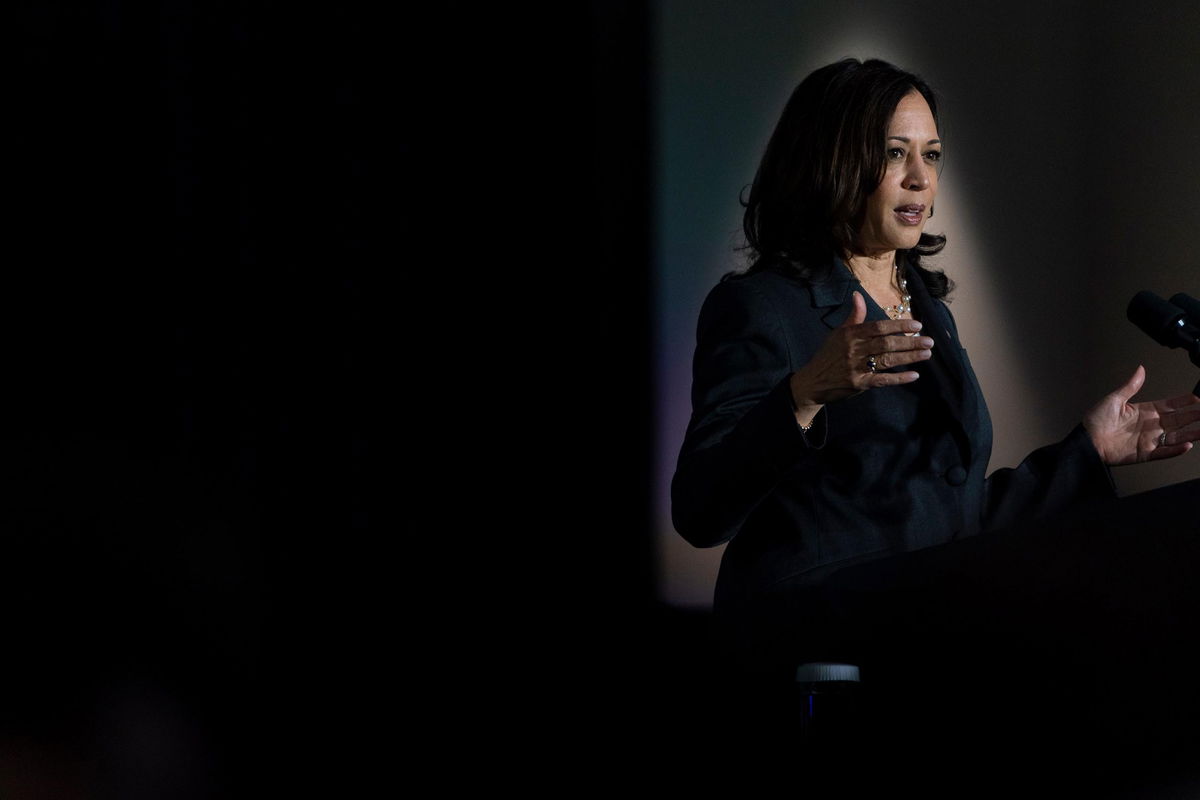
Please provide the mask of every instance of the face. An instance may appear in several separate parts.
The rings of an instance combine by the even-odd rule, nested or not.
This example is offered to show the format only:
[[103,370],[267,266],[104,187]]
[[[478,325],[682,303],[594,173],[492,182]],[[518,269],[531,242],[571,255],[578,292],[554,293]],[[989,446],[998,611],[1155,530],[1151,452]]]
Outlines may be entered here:
[[913,91],[902,98],[889,121],[886,145],[886,167],[882,182],[868,198],[863,220],[859,232],[859,245],[866,255],[876,255],[898,249],[910,249],[917,244],[933,204],[937,189],[937,170],[941,157],[941,144],[934,119],[927,102],[920,93]]

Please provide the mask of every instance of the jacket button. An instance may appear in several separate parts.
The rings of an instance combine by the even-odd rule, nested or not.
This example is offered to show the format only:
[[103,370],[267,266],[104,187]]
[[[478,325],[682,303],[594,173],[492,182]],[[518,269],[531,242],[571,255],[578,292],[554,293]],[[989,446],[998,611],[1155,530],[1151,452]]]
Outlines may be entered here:
[[947,471],[945,477],[949,484],[955,486],[959,486],[965,483],[967,476],[966,470],[961,466],[956,465]]

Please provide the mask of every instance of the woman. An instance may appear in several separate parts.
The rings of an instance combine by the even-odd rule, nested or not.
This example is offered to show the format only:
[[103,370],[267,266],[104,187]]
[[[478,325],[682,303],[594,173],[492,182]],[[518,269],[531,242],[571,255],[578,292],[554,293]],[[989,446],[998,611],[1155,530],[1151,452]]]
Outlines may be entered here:
[[1104,398],[1063,441],[1032,453],[1019,467],[985,475],[993,437],[987,409],[945,301],[951,281],[921,262],[942,249],[946,238],[924,232],[934,212],[942,150],[934,92],[919,78],[884,62],[845,60],[815,71],[796,88],[768,145],[745,205],[745,231],[753,262],[746,273],[728,276],[712,290],[701,311],[694,364],[693,411],[671,490],[676,530],[697,547],[727,543],[716,590],[716,608],[757,656],[791,666],[798,659],[826,660],[839,632],[821,604],[836,571],[850,565],[942,544],[1114,495],[1109,466],[1182,455],[1200,435],[1186,427],[1200,418],[1200,401],[1190,395],[1151,403],[1130,403],[1146,377],[1140,366],[1126,384]]

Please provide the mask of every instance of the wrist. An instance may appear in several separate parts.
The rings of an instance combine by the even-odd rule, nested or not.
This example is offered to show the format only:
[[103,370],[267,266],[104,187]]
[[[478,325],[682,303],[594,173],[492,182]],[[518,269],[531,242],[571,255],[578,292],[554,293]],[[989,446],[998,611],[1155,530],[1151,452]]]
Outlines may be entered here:
[[1084,432],[1092,447],[1103,463],[1107,466],[1113,465],[1108,452],[1107,443],[1101,434],[1094,422],[1085,416],[1082,425]]
[[820,406],[813,406],[795,410],[795,416],[798,426],[804,431],[808,431],[814,423],[816,417],[822,407]]
[[799,378],[799,372],[792,374],[789,385],[793,411],[798,425],[804,430],[808,430],[812,425],[815,418],[823,407],[822,403],[815,402],[809,398],[802,381]]

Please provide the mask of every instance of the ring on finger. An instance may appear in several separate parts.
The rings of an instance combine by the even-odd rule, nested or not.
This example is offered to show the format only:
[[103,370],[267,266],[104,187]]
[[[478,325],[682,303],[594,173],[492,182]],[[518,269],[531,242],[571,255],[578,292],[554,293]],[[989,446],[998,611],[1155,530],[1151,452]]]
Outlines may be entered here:
[[877,372],[877,364],[875,355],[870,355],[867,359],[867,363],[869,372],[873,374]]
[[1161,447],[1165,446],[1167,442],[1167,434],[1164,430],[1160,435],[1157,442],[1158,446]]

